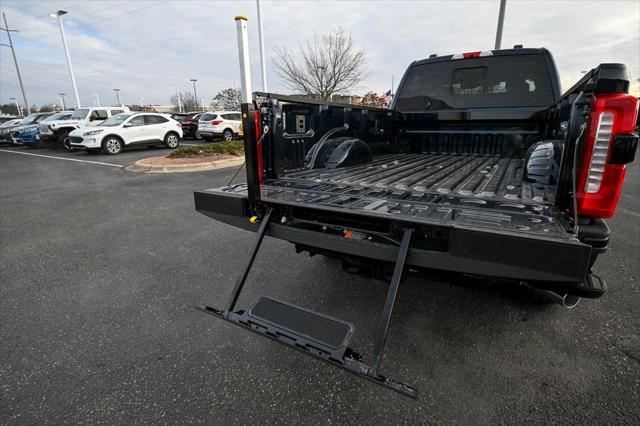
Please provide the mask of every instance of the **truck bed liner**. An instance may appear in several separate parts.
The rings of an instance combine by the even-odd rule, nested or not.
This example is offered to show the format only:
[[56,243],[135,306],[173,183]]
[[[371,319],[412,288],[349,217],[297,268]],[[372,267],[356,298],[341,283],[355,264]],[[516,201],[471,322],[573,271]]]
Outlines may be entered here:
[[286,205],[427,224],[431,225],[476,227],[520,234],[529,234],[565,240],[572,238],[561,212],[551,204],[554,186],[521,182],[522,159],[494,156],[425,154],[419,155],[401,154],[380,157],[371,163],[338,169],[317,169],[292,172],[282,178],[266,180],[261,186],[261,198],[265,201]]
[[283,180],[299,180],[310,182],[345,185],[368,188],[380,188],[395,191],[406,191],[413,195],[432,194],[444,194],[463,197],[472,197],[538,204],[553,204],[555,186],[525,182],[521,180],[523,159],[484,155],[419,154],[397,154],[380,157],[371,163],[339,169],[317,169],[292,172],[282,177]]

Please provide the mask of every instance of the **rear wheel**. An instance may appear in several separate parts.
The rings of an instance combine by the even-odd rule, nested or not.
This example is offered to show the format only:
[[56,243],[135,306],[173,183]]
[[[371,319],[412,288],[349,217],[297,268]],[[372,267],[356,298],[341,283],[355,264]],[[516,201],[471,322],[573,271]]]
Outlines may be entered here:
[[177,134],[172,132],[173,133],[168,133],[165,137],[165,146],[170,149],[174,149],[178,147],[180,142],[179,137]]
[[114,136],[110,136],[105,139],[102,143],[102,149],[105,154],[114,155],[119,154],[123,148],[123,144],[122,140]]
[[198,133],[196,132],[194,137],[195,137],[196,140],[202,140],[202,136]]
[[231,129],[225,129],[223,132],[222,136],[224,141],[231,141],[233,138],[233,133]]

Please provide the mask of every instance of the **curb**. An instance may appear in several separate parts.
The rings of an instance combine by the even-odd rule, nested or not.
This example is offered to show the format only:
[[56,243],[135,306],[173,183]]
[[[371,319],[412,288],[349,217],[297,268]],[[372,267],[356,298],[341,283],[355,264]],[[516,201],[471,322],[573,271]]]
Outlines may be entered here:
[[124,169],[131,172],[150,173],[177,173],[202,171],[225,168],[240,165],[244,163],[244,156],[239,157],[219,160],[207,162],[190,164],[160,165],[152,165],[140,163],[146,159],[136,161],[135,163],[125,166]]

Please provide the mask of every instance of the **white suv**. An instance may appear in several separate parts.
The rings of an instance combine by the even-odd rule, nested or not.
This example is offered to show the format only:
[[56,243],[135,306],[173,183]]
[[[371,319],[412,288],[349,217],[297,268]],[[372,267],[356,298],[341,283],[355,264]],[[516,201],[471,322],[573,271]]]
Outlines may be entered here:
[[70,118],[63,120],[55,120],[49,121],[40,125],[40,137],[45,140],[52,139],[57,143],[57,147],[68,150],[71,149],[68,135],[71,131],[81,128],[96,126],[111,117],[124,112],[129,112],[128,107],[94,107],[80,108],[74,111]]
[[101,150],[107,154],[114,155],[120,153],[124,148],[164,144],[167,148],[174,149],[178,147],[183,134],[180,123],[166,115],[155,113],[124,113],[113,116],[96,127],[83,128],[72,131],[69,135],[70,147],[84,149],[90,152]]
[[222,137],[223,140],[227,141],[231,141],[235,135],[238,135],[242,133],[242,116],[240,112],[236,111],[222,111],[220,112],[206,112],[201,115],[198,124],[197,135],[210,141],[215,137]]

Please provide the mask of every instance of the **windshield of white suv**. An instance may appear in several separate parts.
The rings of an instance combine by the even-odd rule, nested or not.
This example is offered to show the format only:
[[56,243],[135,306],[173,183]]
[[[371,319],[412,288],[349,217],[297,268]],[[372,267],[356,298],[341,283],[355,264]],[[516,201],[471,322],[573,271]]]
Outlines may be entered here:
[[124,114],[119,114],[111,117],[106,120],[102,123],[101,122],[100,126],[117,126],[121,124],[128,118],[133,114],[128,114],[122,113]]
[[72,114],[71,119],[85,119],[87,116],[89,112],[89,109],[78,109]]

